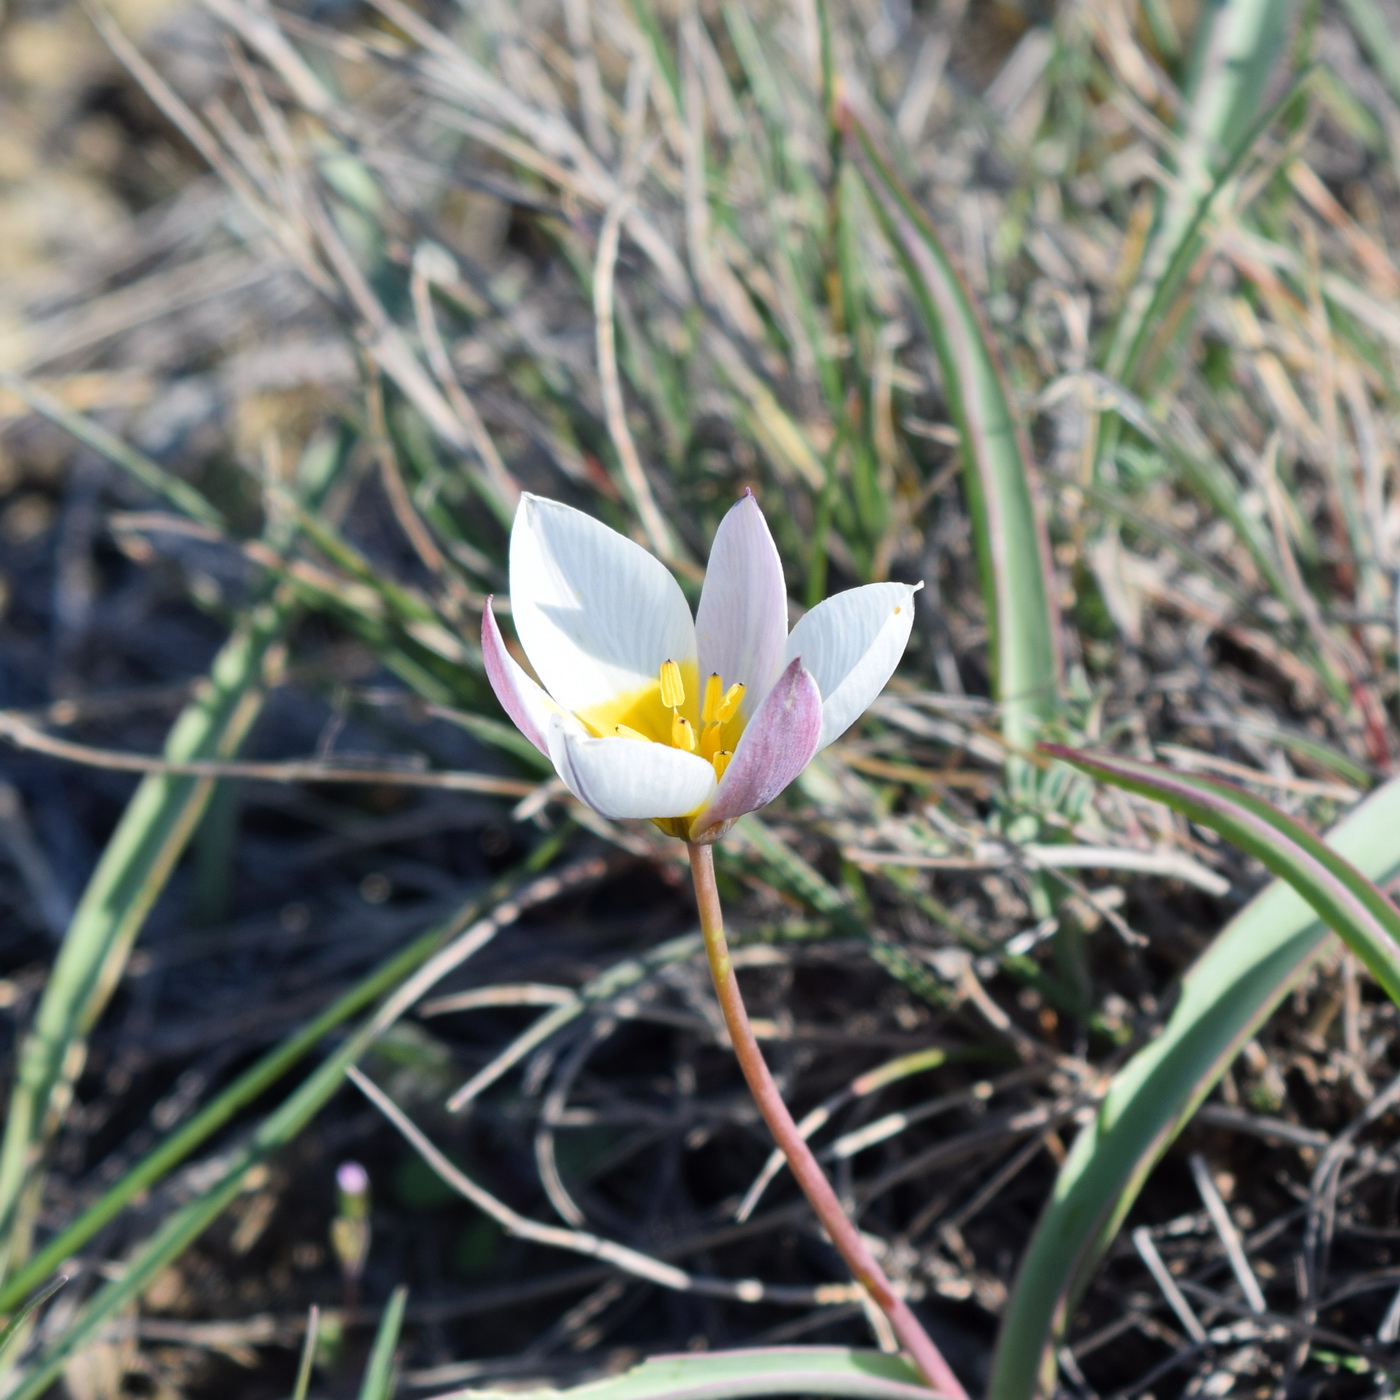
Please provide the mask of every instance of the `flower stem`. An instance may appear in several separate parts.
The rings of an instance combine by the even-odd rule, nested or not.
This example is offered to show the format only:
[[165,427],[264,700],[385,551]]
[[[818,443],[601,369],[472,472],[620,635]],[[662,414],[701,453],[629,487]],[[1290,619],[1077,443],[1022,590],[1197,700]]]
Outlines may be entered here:
[[949,1400],[967,1400],[967,1394],[936,1346],[873,1257],[857,1229],[844,1210],[783,1101],[754,1036],[730,960],[714,871],[712,845],[688,844],[700,921],[714,986],[738,1062],[759,1109],[791,1171],[829,1237],[853,1275],[888,1318],[893,1331],[931,1387]]

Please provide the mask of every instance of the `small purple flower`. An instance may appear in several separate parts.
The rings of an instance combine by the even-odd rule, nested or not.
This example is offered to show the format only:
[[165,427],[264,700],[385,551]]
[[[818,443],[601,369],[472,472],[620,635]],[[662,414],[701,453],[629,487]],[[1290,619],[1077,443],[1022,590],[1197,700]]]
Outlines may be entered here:
[[519,640],[542,685],[533,681],[507,651],[488,599],[481,633],[486,672],[498,699],[517,727],[548,758],[573,795],[610,819],[648,818],[678,838],[708,844],[723,834],[736,818],[773,800],[823,748],[843,733],[881,692],[903,653],[911,630],[916,586],[882,582],[853,589],[819,603],[788,634],[786,590],[777,551],[757,501],[747,492],[725,516],[716,534],[695,619],[671,572],[641,547],[580,511],[527,493],[518,506],[510,541],[511,608]]
[[343,1195],[356,1198],[367,1194],[370,1186],[367,1170],[358,1162],[353,1160],[346,1160],[339,1165],[336,1174],[337,1187]]

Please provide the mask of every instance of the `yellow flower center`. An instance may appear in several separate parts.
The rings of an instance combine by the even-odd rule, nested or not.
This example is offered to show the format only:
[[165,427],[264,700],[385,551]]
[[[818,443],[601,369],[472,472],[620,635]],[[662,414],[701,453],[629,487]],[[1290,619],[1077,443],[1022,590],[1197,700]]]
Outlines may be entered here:
[[578,712],[578,717],[596,737],[614,737],[661,743],[699,755],[713,764],[717,779],[722,777],[745,725],[739,709],[746,689],[742,683],[726,685],[718,673],[711,674],[700,687],[695,664],[664,661],[654,682]]

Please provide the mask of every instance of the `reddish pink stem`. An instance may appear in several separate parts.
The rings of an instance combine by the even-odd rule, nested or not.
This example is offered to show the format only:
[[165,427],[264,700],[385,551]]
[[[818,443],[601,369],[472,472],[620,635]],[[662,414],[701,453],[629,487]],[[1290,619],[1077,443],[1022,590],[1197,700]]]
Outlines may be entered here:
[[871,1254],[854,1223],[849,1219],[789,1112],[768,1069],[750,1025],[732,965],[724,933],[722,911],[715,879],[712,846],[689,844],[689,850],[700,921],[715,989],[738,1062],[758,1107],[790,1169],[828,1235],[853,1275],[889,1320],[895,1334],[931,1387],[949,1400],[966,1400],[968,1396],[938,1349]]

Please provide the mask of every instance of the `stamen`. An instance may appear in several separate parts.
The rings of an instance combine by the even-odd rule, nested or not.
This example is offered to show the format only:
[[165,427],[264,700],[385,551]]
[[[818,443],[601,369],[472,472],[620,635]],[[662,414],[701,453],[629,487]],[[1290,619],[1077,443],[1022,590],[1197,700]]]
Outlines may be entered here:
[[722,697],[722,680],[720,674],[716,672],[711,674],[707,679],[704,687],[701,720],[707,725],[715,721],[717,713]]
[[711,760],[717,779],[722,778],[732,758],[732,751],[723,749],[715,753]]
[[675,715],[672,722],[672,734],[671,741],[673,746],[689,752],[694,752],[697,746],[694,728],[685,716]]
[[727,723],[737,712],[745,692],[745,686],[741,683],[735,683],[728,688],[718,705],[715,718],[721,723]]
[[706,724],[702,732],[700,740],[700,753],[707,758],[712,758],[722,745],[722,726],[717,723]]
[[619,723],[614,726],[614,732],[617,737],[646,742],[651,742],[648,736],[629,726]]
[[659,678],[662,703],[673,710],[684,703],[685,695],[683,681],[679,665],[669,659],[662,663]]

